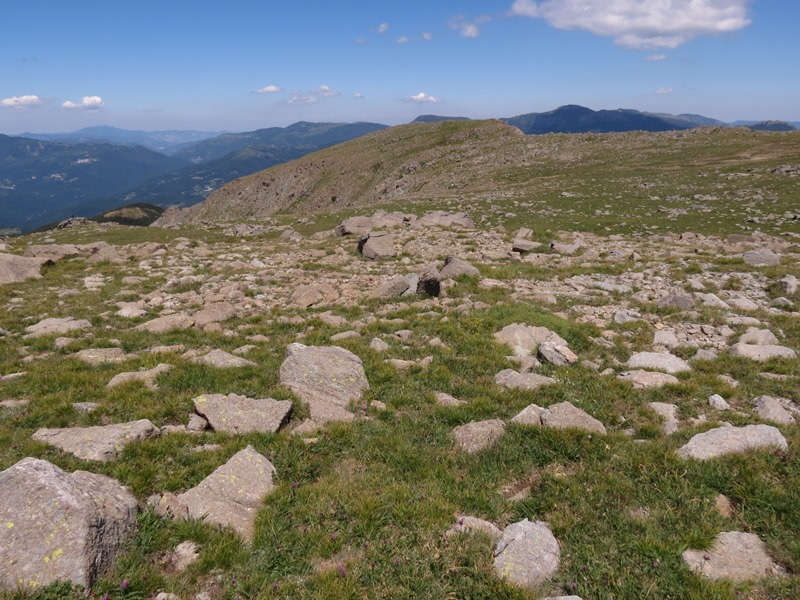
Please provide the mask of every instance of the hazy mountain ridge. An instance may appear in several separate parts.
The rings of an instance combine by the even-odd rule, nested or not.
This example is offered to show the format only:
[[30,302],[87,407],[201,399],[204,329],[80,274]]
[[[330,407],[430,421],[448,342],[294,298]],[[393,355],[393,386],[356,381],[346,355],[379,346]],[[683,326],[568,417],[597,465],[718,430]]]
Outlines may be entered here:
[[143,131],[123,129],[107,126],[96,126],[81,129],[73,132],[61,133],[23,133],[18,136],[32,139],[73,144],[98,143],[108,143],[122,145],[139,145],[163,154],[170,155],[185,147],[193,145],[202,140],[221,135],[221,132],[209,132],[190,130]]
[[140,146],[125,146],[110,144],[67,144],[0,135],[0,227],[19,227],[28,230],[54,220],[70,216],[77,205],[96,198],[113,196],[137,186],[154,176],[169,172],[186,165],[185,161],[157,153]]

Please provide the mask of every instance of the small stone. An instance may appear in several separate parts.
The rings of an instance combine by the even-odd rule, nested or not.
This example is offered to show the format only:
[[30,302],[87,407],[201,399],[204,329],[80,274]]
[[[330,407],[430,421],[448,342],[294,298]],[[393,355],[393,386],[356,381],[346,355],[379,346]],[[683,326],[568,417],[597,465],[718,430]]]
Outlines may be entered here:
[[204,417],[214,431],[220,431],[236,434],[244,434],[254,432],[267,433],[275,433],[287,422],[292,410],[292,401],[280,401],[269,398],[265,399],[255,399],[233,394],[226,395],[220,394],[208,394],[199,396],[193,399],[194,407],[198,414]]
[[531,373],[520,373],[510,369],[507,369],[502,371],[495,376],[495,383],[500,386],[510,389],[535,390],[542,386],[557,383],[555,379],[537,374]]
[[147,387],[152,390],[157,390],[158,386],[155,382],[156,378],[163,373],[170,371],[174,366],[162,363],[151,369],[137,372],[128,372],[120,373],[113,377],[105,387],[111,388],[131,382],[141,382]]
[[434,397],[437,403],[443,406],[451,407],[464,405],[467,403],[462,400],[460,400],[448,394],[441,392],[435,392]]
[[526,588],[533,588],[550,579],[557,571],[560,565],[560,548],[558,542],[547,524],[540,521],[532,522],[525,520],[509,525],[504,531],[494,550],[494,569],[497,575],[515,585]]
[[661,426],[662,431],[666,435],[671,435],[678,431],[679,423],[677,416],[679,408],[674,404],[659,402],[651,402],[647,405],[663,419]]
[[470,516],[457,516],[455,524],[446,531],[446,535],[453,535],[461,533],[481,533],[487,536],[495,543],[503,536],[502,531],[489,521]]
[[545,409],[535,404],[531,404],[525,408],[511,419],[511,423],[530,426],[542,426],[542,415]]
[[118,364],[130,359],[133,356],[125,354],[122,348],[114,347],[112,348],[98,348],[81,350],[76,354],[76,358],[88,364],[93,366],[105,364]]
[[195,322],[193,318],[183,314],[177,313],[175,314],[159,317],[136,326],[134,329],[154,333],[166,333],[170,331],[187,329],[192,327]]
[[708,401],[710,406],[714,409],[724,411],[731,410],[731,406],[720,394],[714,394],[709,397]]
[[692,571],[710,579],[725,579],[736,582],[742,582],[761,579],[768,576],[780,575],[784,573],[783,569],[771,559],[763,542],[754,534],[733,531],[719,533],[711,549],[707,551],[695,550],[686,550],[682,556],[683,560]]
[[578,358],[576,354],[569,349],[566,345],[558,344],[551,342],[544,342],[539,345],[538,352],[541,357],[548,362],[556,366],[566,366],[577,362]]
[[389,344],[377,337],[371,340],[370,345],[371,349],[377,352],[384,352],[390,349]]
[[449,279],[454,279],[460,276],[479,276],[480,274],[478,269],[465,260],[452,256],[447,257],[443,266],[439,273],[439,278],[441,282]]
[[720,515],[725,518],[730,518],[734,516],[735,512],[734,506],[730,499],[726,495],[720,494],[715,497],[715,507]]
[[191,359],[195,363],[220,368],[234,368],[250,366],[258,366],[254,362],[235,355],[219,349],[215,349],[204,355]]
[[664,373],[640,370],[636,370],[621,373],[617,378],[622,381],[630,381],[636,389],[660,388],[666,385],[676,385],[680,383],[677,377]]

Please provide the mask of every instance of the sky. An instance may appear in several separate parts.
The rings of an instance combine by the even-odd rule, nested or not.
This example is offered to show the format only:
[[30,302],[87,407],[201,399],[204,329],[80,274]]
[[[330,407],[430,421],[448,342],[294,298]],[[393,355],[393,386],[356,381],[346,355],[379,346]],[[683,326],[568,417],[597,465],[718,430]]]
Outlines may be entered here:
[[245,131],[306,121],[405,123],[422,114],[491,118],[552,110],[564,104],[579,104],[596,110],[622,108],[656,112],[700,114],[725,121],[770,119],[800,121],[800,76],[796,73],[800,47],[800,2],[796,0],[299,0],[79,0],[8,0],[0,13],[0,134],[61,132],[99,125],[142,130],[194,129],[205,131]]

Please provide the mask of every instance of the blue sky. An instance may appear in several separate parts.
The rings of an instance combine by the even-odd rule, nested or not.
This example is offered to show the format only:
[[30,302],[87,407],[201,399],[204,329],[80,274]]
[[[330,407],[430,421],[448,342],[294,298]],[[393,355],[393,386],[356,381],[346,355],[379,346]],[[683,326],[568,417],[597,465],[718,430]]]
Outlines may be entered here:
[[625,108],[674,113],[692,112],[724,120],[800,119],[800,79],[796,72],[800,48],[800,3],[796,0],[475,0],[336,1],[216,0],[80,0],[10,0],[3,9],[0,42],[0,133],[69,131],[92,125],[110,125],[133,129],[190,129],[244,131],[300,121],[374,121],[389,124],[407,122],[421,113],[486,118],[545,111],[570,103],[601,109]]

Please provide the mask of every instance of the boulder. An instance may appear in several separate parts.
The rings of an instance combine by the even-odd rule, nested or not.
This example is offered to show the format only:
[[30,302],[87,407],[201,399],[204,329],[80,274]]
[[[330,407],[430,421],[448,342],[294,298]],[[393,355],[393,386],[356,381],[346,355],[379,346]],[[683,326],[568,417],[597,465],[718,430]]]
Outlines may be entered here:
[[23,337],[27,339],[32,338],[49,335],[62,335],[69,332],[83,330],[91,328],[91,323],[87,320],[83,319],[79,320],[72,317],[64,318],[47,318],[35,324],[25,328],[26,333]]
[[553,384],[558,383],[555,379],[542,375],[531,373],[520,373],[511,369],[507,369],[502,371],[495,376],[495,381],[497,385],[510,389],[534,390],[544,385]]
[[764,420],[769,421],[783,425],[790,425],[795,423],[795,418],[785,405],[793,405],[788,399],[781,399],[766,395],[762,395],[752,400],[755,407],[755,413]]
[[441,290],[440,275],[436,265],[431,263],[425,266],[418,276],[418,281],[416,289],[416,293],[420,295],[425,295],[435,297],[439,297]]
[[764,544],[755,534],[731,531],[718,534],[711,549],[707,551],[688,549],[682,555],[683,561],[692,571],[710,579],[724,579],[736,582],[743,582],[760,579],[772,575],[783,575],[783,569],[771,559]]
[[254,362],[235,355],[219,349],[215,349],[201,356],[196,357],[192,359],[193,363],[220,368],[233,368],[249,366],[257,366]]
[[194,318],[184,314],[178,313],[156,318],[136,326],[134,329],[154,333],[166,333],[170,331],[188,329],[192,327],[195,322]]
[[634,369],[644,369],[662,371],[671,374],[692,370],[690,365],[682,359],[670,353],[646,352],[640,352],[631,356],[625,365]]
[[453,256],[448,256],[445,261],[444,265],[439,272],[439,279],[442,281],[450,279],[454,279],[460,276],[479,276],[480,274],[479,270],[467,261]]
[[491,420],[468,423],[454,428],[453,435],[459,448],[463,451],[469,453],[474,453],[492,445],[502,436],[505,430],[505,425],[503,420]]
[[544,342],[538,346],[538,355],[544,360],[556,366],[566,366],[577,362],[578,356],[565,345],[549,342]]
[[567,347],[568,345],[566,341],[555,333],[544,327],[537,327],[516,323],[512,323],[493,335],[498,342],[508,344],[516,356],[527,356],[535,354],[542,343],[548,342],[558,345]]
[[0,524],[0,585],[9,589],[34,589],[59,581],[67,581],[90,588],[102,573],[109,569],[131,538],[136,528],[137,499],[117,481],[106,476],[80,471],[69,474],[47,461],[31,458],[26,458],[0,473]]
[[88,364],[93,366],[105,364],[118,364],[126,361],[134,357],[125,353],[122,348],[116,347],[110,348],[99,348],[85,349],[78,352],[75,356],[80,360]]
[[773,333],[767,329],[761,329],[754,327],[749,327],[745,333],[739,338],[739,343],[745,344],[762,345],[779,345],[779,341]]
[[146,419],[136,421],[103,426],[83,427],[75,427],[55,429],[41,428],[32,435],[32,439],[42,442],[68,452],[81,459],[105,462],[113,459],[120,455],[127,445],[134,442],[159,436],[160,430]]
[[778,345],[764,345],[737,343],[730,347],[734,355],[760,362],[765,362],[775,358],[795,359],[797,355],[795,351],[790,348]]
[[218,468],[195,487],[177,496],[177,501],[184,507],[189,518],[200,519],[212,524],[231,527],[248,542],[252,542],[254,535],[254,524],[256,515],[265,497],[273,491],[274,487],[273,479],[276,474],[275,468],[269,460],[255,451],[250,445],[233,456],[223,465]]
[[776,427],[765,425],[749,425],[742,427],[720,427],[694,436],[682,447],[678,451],[678,455],[682,458],[690,458],[703,461],[733,453],[744,453],[752,450],[763,449],[776,449],[782,451],[788,451],[788,445],[786,440]]
[[533,522],[524,519],[505,528],[501,538],[496,544],[494,552],[494,569],[498,576],[517,586],[525,588],[534,588],[550,579],[557,571],[560,565],[560,546],[547,524],[541,521]]
[[569,402],[562,402],[550,406],[543,411],[540,416],[543,427],[558,429],[579,429],[584,431],[605,434],[606,430],[605,426],[599,421],[584,411],[576,407]]
[[41,261],[31,258],[23,257],[11,254],[0,253],[0,285],[7,284],[19,283],[29,279],[37,279],[41,278]]
[[525,408],[511,419],[511,423],[530,426],[540,426],[542,423],[542,415],[546,409],[542,408],[535,404],[531,404]]
[[461,533],[480,533],[485,535],[491,539],[495,544],[502,536],[502,531],[490,522],[482,519],[470,516],[463,515],[457,517],[455,522],[446,533],[449,535],[453,535]]
[[105,387],[111,388],[131,382],[141,382],[147,387],[152,390],[157,390],[158,387],[155,381],[158,376],[171,370],[173,366],[169,364],[161,363],[154,368],[147,370],[132,372],[125,372],[115,375]]
[[680,382],[676,376],[664,373],[640,370],[634,370],[621,373],[617,377],[619,380],[631,382],[636,389],[658,388],[667,385],[674,385]]
[[512,241],[512,251],[521,253],[527,253],[541,248],[543,244],[526,239],[518,237]]
[[287,356],[279,369],[280,383],[294,392],[301,400],[309,405],[311,420],[317,424],[323,424],[330,421],[351,421],[355,417],[349,409],[350,402],[359,400],[362,394],[369,386],[360,358],[346,349],[335,346],[330,347],[308,346],[294,342],[287,347]]
[[394,238],[391,234],[385,233],[366,233],[361,235],[358,245],[358,250],[366,260],[378,260],[393,257],[397,255],[394,243]]
[[292,402],[270,399],[253,399],[231,393],[226,396],[222,394],[210,394],[198,396],[193,399],[193,404],[196,412],[207,420],[214,431],[221,431],[236,434],[241,434],[253,432],[264,432],[275,433],[287,422],[292,410]]
[[339,297],[339,293],[332,285],[321,283],[323,284],[312,284],[299,286],[293,293],[291,297],[291,303],[302,308],[308,308],[312,306],[320,305],[335,302]]
[[236,316],[237,311],[235,306],[227,302],[216,302],[205,305],[203,309],[193,315],[194,323],[195,327],[201,329],[211,323],[215,323],[228,320]]
[[780,257],[771,250],[764,248],[743,252],[742,257],[745,263],[751,266],[775,266],[780,264]]

